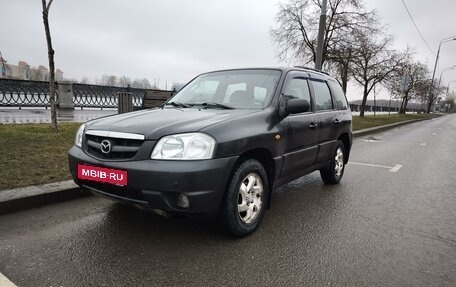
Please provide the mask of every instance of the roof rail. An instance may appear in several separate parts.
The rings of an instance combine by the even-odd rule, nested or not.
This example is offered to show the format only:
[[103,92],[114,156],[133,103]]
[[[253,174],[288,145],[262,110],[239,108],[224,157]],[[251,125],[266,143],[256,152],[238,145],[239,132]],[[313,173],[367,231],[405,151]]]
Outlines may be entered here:
[[329,75],[329,73],[325,71],[319,70],[317,69],[304,66],[295,66],[293,67],[300,68],[310,70],[322,73],[328,75]]

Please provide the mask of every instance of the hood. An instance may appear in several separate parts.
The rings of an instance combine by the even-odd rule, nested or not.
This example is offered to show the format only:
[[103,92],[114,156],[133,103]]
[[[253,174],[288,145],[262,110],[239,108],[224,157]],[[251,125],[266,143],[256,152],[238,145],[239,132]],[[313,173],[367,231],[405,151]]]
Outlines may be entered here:
[[187,108],[183,109],[171,108],[160,109],[145,110],[110,116],[94,120],[87,123],[87,130],[100,130],[121,132],[142,134],[149,140],[156,140],[163,136],[173,134],[192,132],[196,132],[211,125],[233,118],[237,118],[241,116],[257,112],[259,110],[237,109],[232,110],[216,109],[207,109]]

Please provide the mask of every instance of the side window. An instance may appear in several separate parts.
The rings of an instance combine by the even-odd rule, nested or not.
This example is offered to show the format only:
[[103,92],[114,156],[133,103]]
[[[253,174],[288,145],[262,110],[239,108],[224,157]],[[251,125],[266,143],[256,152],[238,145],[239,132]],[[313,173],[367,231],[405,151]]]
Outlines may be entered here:
[[347,101],[342,89],[338,83],[334,81],[328,81],[328,85],[330,86],[333,97],[334,105],[335,105],[335,109],[340,110],[346,110],[348,107]]
[[289,82],[283,91],[283,92],[285,99],[304,99],[308,101],[310,105],[311,104],[311,100],[308,83],[306,79],[299,78],[295,78],[289,81]]
[[312,83],[314,90],[316,105],[316,110],[318,111],[325,110],[329,110],[333,109],[332,101],[330,91],[327,84],[325,82],[317,81],[312,81]]

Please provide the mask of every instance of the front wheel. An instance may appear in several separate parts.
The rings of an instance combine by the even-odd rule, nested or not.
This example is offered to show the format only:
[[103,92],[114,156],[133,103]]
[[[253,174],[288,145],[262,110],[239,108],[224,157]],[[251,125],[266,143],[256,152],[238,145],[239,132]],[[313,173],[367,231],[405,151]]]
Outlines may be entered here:
[[244,162],[235,170],[231,179],[230,184],[224,198],[223,205],[221,211],[222,218],[229,232],[234,235],[240,237],[248,235],[254,232],[257,228],[263,216],[269,189],[268,185],[267,176],[264,168],[261,163],[256,160],[250,159]]
[[323,181],[327,184],[335,184],[339,183],[344,173],[345,165],[345,148],[343,142],[339,140],[337,144],[336,148],[332,156],[329,168],[324,170],[320,170],[320,174]]

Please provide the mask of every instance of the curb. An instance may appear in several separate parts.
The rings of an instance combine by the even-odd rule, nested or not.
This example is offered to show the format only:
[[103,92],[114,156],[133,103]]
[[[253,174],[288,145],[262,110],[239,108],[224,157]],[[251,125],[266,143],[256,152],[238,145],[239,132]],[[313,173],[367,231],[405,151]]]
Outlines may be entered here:
[[7,190],[0,191],[0,215],[16,212],[28,209],[34,208],[53,203],[74,199],[88,195],[88,193],[84,191],[71,180],[65,181],[36,186],[32,186]]
[[433,118],[424,118],[422,119],[416,119],[399,122],[385,125],[381,126],[374,127],[358,130],[353,132],[353,135],[355,138],[374,133],[382,131],[387,130],[404,125],[425,120],[430,120]]
[[[64,181],[36,186],[32,186],[7,190],[0,191],[0,215],[16,212],[39,207],[49,204],[75,199],[82,197],[91,195],[91,193],[83,190],[72,181],[74,180]],[[426,120],[430,120],[427,118],[419,119],[411,120],[380,126],[354,131],[353,135],[355,138],[374,133],[390,129],[415,122]]]

